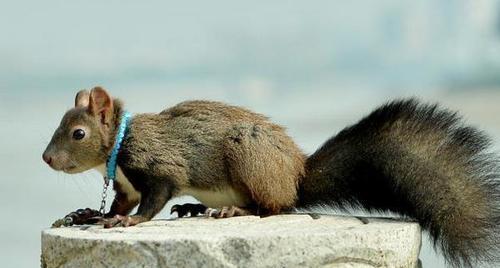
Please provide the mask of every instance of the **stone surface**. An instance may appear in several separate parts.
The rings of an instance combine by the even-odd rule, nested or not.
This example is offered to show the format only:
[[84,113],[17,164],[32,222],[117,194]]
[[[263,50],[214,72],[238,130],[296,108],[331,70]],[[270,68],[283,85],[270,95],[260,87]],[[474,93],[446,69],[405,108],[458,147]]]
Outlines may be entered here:
[[238,217],[227,219],[208,219],[203,217],[171,220],[157,220],[141,224],[135,227],[106,229],[97,226],[70,227],[44,230],[42,234],[42,267],[327,267],[331,268],[350,267],[416,267],[421,241],[421,233],[418,223],[368,218],[365,225],[359,218],[335,216],[322,216],[318,219],[314,219],[307,215],[281,215],[264,218],[254,217]]

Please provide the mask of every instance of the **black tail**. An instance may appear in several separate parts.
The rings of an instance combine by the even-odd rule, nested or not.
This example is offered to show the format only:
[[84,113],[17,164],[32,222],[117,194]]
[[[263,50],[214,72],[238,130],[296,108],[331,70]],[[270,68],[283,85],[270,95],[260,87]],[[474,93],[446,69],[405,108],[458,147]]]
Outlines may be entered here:
[[463,125],[461,118],[454,113],[440,108],[436,105],[419,104],[415,99],[392,102],[378,109],[355,125],[344,130],[328,141],[307,160],[307,174],[301,185],[299,203],[302,207],[326,203],[342,208],[352,207],[365,209],[369,211],[390,211],[417,219],[423,228],[429,231],[435,246],[439,245],[448,262],[454,266],[469,266],[483,262],[495,262],[499,261],[500,237],[500,165],[496,156],[488,152],[490,141],[483,133],[471,127]]

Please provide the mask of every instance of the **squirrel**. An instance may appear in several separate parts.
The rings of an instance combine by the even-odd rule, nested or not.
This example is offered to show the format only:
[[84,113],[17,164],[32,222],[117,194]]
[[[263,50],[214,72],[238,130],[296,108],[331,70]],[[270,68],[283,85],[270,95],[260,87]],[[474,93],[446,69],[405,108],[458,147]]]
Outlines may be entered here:
[[[172,197],[191,194],[203,204],[176,205],[173,209],[181,217],[189,213],[195,215],[209,207],[218,209],[210,215],[219,218],[248,215],[268,216],[321,204],[331,205],[340,209],[359,208],[369,211],[388,211],[415,219],[426,230],[451,266],[468,267],[478,263],[499,261],[500,243],[500,159],[490,152],[491,140],[482,132],[465,124],[459,115],[436,104],[426,104],[413,98],[393,101],[381,106],[357,123],[339,132],[310,156],[302,152],[281,126],[273,123],[266,117],[243,108],[212,101],[186,101],[158,113],[137,114],[130,119],[116,159],[118,168],[113,188],[116,194],[110,210],[101,220],[105,227],[128,226],[151,220]],[[43,160],[55,170],[72,174],[98,168],[104,175],[104,168],[113,149],[125,109],[122,101],[113,97],[101,87],[95,87],[91,91],[83,90],[76,95],[74,108],[67,111],[43,154]],[[137,214],[128,215],[138,205]]]

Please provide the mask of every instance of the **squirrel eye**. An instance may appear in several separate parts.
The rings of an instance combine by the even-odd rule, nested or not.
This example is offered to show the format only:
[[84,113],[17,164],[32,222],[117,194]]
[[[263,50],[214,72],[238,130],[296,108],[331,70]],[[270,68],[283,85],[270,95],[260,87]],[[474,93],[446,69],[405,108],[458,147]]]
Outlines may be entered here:
[[85,131],[82,129],[78,129],[73,132],[73,138],[76,140],[80,140],[84,138],[85,136]]

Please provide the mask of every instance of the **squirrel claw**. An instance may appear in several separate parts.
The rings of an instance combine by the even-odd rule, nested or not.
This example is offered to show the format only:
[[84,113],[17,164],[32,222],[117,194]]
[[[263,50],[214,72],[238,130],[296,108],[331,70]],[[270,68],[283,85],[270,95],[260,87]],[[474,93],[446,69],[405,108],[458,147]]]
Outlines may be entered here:
[[219,214],[219,210],[212,208],[207,208],[205,211],[204,215],[209,218],[210,217],[214,217]]

